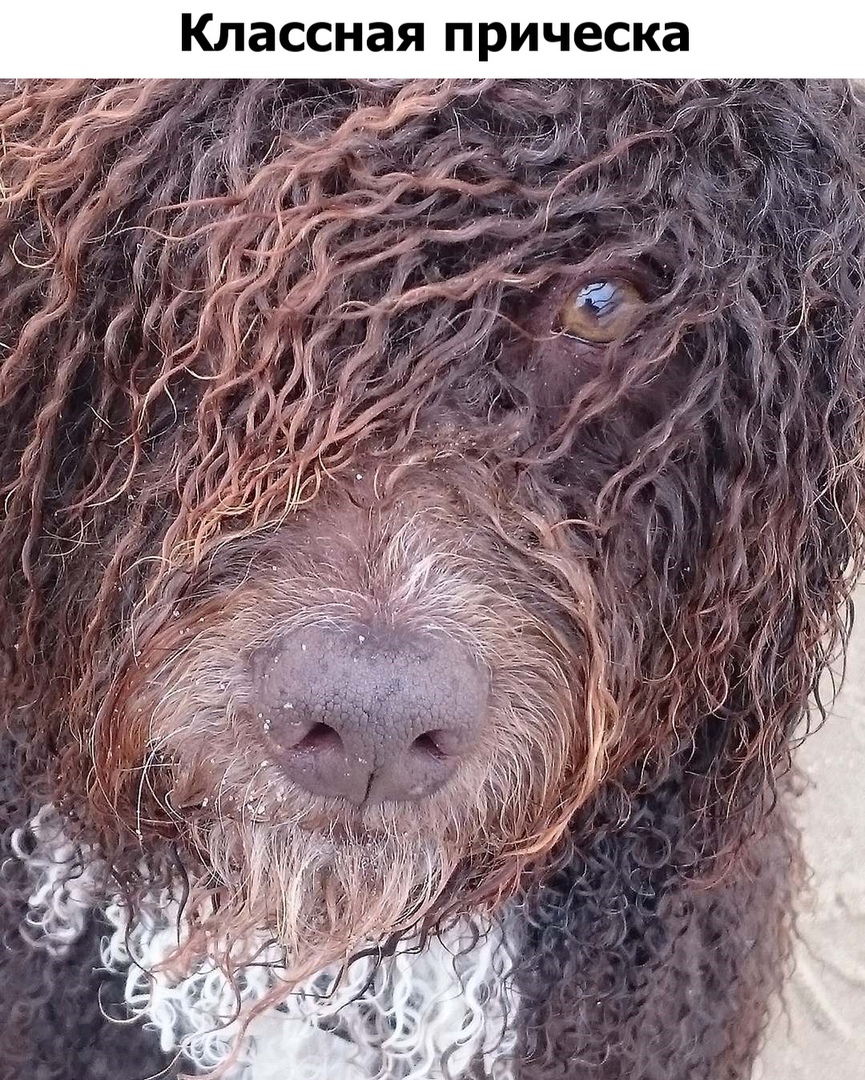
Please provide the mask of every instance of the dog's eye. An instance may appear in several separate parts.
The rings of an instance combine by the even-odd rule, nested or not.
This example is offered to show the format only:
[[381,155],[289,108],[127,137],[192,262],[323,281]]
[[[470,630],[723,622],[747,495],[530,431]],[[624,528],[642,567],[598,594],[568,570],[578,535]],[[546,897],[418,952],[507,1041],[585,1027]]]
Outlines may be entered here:
[[609,278],[585,284],[569,296],[560,311],[560,329],[566,333],[592,343],[609,343],[623,338],[631,332],[642,318],[646,307],[646,302],[637,287],[631,282],[622,278]]

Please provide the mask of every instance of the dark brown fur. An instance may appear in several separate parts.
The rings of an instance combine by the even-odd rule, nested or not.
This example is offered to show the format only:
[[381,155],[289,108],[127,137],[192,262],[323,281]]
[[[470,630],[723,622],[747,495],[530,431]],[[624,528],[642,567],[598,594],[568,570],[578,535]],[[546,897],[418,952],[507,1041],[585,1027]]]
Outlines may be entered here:
[[[181,963],[255,927],[273,934],[298,974],[349,953],[361,940],[433,928],[460,913],[509,906],[523,917],[521,1077],[651,1080],[746,1078],[757,1049],[768,997],[783,973],[796,854],[783,806],[790,745],[823,668],[844,642],[845,602],[861,561],[863,522],[863,113],[854,88],[824,83],[50,83],[7,86],[0,98],[0,497],[0,617],[5,715],[16,746],[10,828],[24,821],[22,796],[62,804],[82,838],[99,844],[133,901],[182,865],[196,928]],[[361,812],[281,785],[266,758],[245,662],[289,628],[358,622],[434,631],[460,643],[491,675],[491,710],[481,744],[447,788],[412,811],[390,802]],[[635,280],[649,303],[638,332],[600,348],[561,331],[561,306],[580,285],[608,275]],[[300,875],[308,837],[326,836],[338,854],[290,901],[281,884]],[[46,1016],[41,1006],[0,1033],[0,1050],[27,1055]]]

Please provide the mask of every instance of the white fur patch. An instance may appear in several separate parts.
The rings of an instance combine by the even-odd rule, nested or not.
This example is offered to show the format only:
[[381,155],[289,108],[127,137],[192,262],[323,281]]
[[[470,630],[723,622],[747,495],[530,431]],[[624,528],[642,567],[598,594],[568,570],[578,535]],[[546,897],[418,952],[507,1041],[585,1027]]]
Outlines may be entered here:
[[26,923],[30,940],[37,946],[59,955],[83,933],[89,913],[104,890],[106,879],[105,867],[90,850],[79,848],[69,840],[64,830],[62,818],[52,805],[43,807],[29,823],[11,834],[12,853],[26,865],[34,889],[28,900]]
[[133,916],[117,895],[105,903],[106,871],[96,852],[74,847],[64,834],[61,818],[48,806],[15,835],[14,851],[27,865],[33,885],[27,922],[42,945],[60,953],[83,932],[89,909],[99,905],[113,930],[101,943],[105,966],[125,976],[125,1000],[133,1012],[145,1016],[166,1052],[179,1051],[197,1067],[208,1071],[234,1058],[226,1077],[236,1080],[360,1080],[458,1080],[478,1057],[492,1080],[511,1080],[519,998],[509,979],[516,942],[514,932],[490,921],[465,920],[419,947],[417,942],[401,942],[398,953],[382,959],[371,956],[326,969],[294,989],[286,1001],[254,1018],[239,1046],[238,995],[243,1016],[280,980],[280,970],[266,950],[232,984],[216,966],[207,964],[178,981],[156,967],[178,947],[178,902],[166,890]]

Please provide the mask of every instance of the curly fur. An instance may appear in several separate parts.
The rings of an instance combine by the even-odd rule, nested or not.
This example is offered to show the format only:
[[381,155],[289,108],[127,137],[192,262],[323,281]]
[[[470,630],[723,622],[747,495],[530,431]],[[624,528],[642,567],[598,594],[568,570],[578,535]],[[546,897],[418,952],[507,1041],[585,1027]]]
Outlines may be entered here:
[[[292,986],[289,996],[250,1027],[236,1075],[270,1075],[290,1061],[293,1080],[330,1080],[335,1074],[350,1080],[444,1080],[441,1062],[446,1059],[449,1075],[462,1075],[475,1057],[499,1080],[510,1080],[516,1034],[512,1020],[518,1005],[510,977],[517,936],[504,925],[469,919],[428,941],[407,940],[388,954],[376,948]],[[238,988],[242,1010],[270,996],[280,977],[278,957],[264,944],[255,964],[245,967],[241,988],[210,962],[176,980],[163,966],[177,946],[177,927],[182,924],[179,898],[165,890],[133,914],[119,895],[105,906],[104,917],[111,929],[102,939],[101,957],[106,969],[124,976],[124,1000],[133,1015],[145,1016],[166,1055],[178,1051],[201,1070],[215,1069],[231,1058],[239,1026],[231,1019],[237,1009]],[[95,851],[75,851],[65,835],[64,823],[53,808],[45,807],[13,837],[13,850],[27,866],[32,888],[26,922],[35,943],[61,957],[83,935],[89,911],[104,904],[106,868]]]
[[[107,873],[69,948],[55,951],[18,933],[35,889],[26,851],[6,867],[3,918],[10,961],[0,973],[0,1002],[11,1002],[0,1053],[12,1077],[142,1076],[170,1062],[139,1025],[100,1024],[95,962],[101,904],[120,903],[133,924],[165,888],[181,898],[176,947],[160,966],[178,980],[212,963],[239,999],[262,947],[278,977],[271,992],[235,1018],[249,1030],[306,980],[362,951],[444,940],[465,917],[519,925],[519,947],[505,981],[520,1001],[512,1066],[520,1080],[733,1080],[749,1076],[770,996],[783,977],[799,858],[787,815],[789,751],[822,670],[844,648],[849,590],[863,559],[863,112],[857,89],[842,83],[150,82],[7,84],[0,93],[0,646],[8,764],[2,814],[9,838],[48,804],[58,807],[71,848],[94,854]],[[298,790],[271,761],[268,718],[257,713],[249,658],[293,635],[361,626],[430,635],[459,647],[491,679],[488,713],[478,745],[446,786],[411,809],[393,801],[358,809]],[[612,277],[632,280],[647,302],[637,332],[593,346],[562,328],[561,309],[583,284]]]

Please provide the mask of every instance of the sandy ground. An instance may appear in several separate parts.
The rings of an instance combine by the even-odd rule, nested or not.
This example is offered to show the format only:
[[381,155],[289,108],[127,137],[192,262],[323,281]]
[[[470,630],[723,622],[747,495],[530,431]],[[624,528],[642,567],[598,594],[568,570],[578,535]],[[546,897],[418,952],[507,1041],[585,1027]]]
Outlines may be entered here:
[[799,818],[803,831],[806,856],[813,873],[811,896],[802,903],[796,972],[785,996],[786,1015],[779,1015],[770,1030],[766,1049],[753,1080],[865,1080],[865,587],[859,587],[856,624],[850,650],[847,679],[828,722],[801,746],[799,760],[809,773],[810,785],[799,801]]

